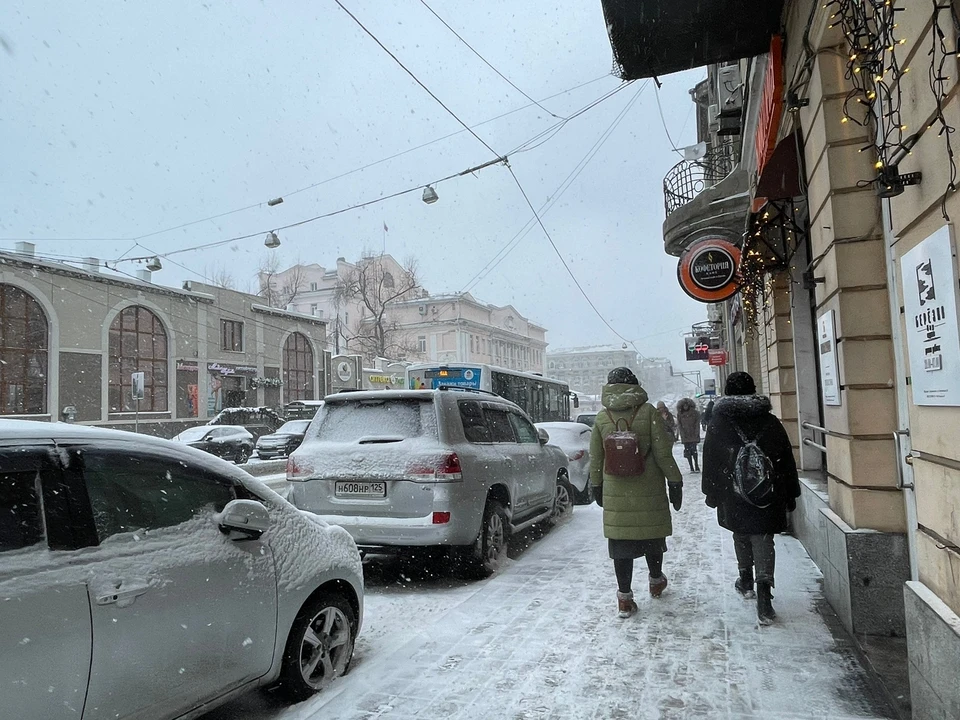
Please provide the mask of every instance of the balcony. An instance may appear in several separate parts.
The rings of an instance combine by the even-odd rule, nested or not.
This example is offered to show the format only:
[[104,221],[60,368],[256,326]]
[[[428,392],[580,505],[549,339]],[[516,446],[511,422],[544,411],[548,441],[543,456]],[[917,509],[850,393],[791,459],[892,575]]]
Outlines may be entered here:
[[742,238],[751,201],[747,173],[738,163],[737,146],[732,143],[723,143],[708,149],[704,157],[694,161],[684,160],[672,168],[665,177],[663,183],[666,218],[663,224],[665,250],[669,255],[679,256],[693,242],[705,236],[720,233],[737,243]]

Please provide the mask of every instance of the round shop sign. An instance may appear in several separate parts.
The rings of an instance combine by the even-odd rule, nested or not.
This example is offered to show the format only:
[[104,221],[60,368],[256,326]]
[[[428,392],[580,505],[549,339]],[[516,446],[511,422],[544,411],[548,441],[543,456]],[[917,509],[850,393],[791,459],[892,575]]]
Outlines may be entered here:
[[337,367],[337,375],[341,381],[346,382],[352,378],[352,371],[351,364],[346,361],[341,361]]
[[740,250],[730,242],[721,238],[706,238],[693,244],[683,253],[678,264],[678,279],[683,290],[691,297],[701,302],[712,303],[723,301],[733,296],[738,290],[737,274],[740,258]]

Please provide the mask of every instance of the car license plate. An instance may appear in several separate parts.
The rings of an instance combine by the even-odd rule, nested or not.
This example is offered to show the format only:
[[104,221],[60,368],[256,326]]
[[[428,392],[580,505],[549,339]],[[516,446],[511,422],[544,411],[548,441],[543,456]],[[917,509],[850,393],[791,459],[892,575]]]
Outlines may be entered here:
[[338,497],[385,497],[386,493],[386,486],[385,482],[368,482],[346,481],[337,481],[335,485],[335,495]]

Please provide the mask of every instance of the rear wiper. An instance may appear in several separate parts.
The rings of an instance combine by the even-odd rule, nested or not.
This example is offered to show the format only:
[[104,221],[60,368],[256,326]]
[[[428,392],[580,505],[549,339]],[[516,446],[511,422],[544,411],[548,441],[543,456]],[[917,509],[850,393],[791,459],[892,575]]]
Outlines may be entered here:
[[359,444],[381,444],[401,442],[407,438],[400,436],[366,436],[360,438],[358,441]]

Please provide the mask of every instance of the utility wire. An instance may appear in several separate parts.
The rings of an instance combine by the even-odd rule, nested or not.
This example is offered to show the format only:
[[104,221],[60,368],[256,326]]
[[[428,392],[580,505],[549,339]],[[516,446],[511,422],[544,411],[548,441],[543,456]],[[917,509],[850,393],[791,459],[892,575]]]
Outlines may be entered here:
[[557,115],[546,108],[539,102],[535,100],[514,83],[489,62],[452,27],[424,0],[420,0],[421,4],[425,7],[455,36],[475,55],[486,65],[514,89],[542,110],[560,121],[566,119]]
[[498,153],[471,128],[464,122],[411,71],[369,30],[365,27],[361,21],[355,16],[338,0],[334,0],[339,7],[372,39],[426,92],[475,138],[481,143],[496,157],[503,157]]
[[659,95],[659,86],[655,87],[656,95],[656,101],[661,122],[665,133],[670,144],[672,150],[682,157],[684,157],[683,153],[676,147],[676,145],[671,136],[666,123]]

